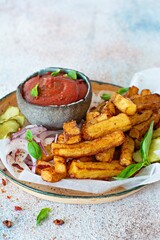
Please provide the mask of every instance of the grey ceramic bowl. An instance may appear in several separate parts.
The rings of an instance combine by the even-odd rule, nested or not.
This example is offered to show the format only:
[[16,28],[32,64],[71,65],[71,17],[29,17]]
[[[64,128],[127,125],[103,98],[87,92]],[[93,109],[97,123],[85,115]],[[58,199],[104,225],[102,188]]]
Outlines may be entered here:
[[88,87],[88,90],[86,95],[85,98],[75,102],[65,105],[58,106],[56,105],[44,106],[40,106],[32,104],[28,102],[23,98],[22,94],[22,90],[23,84],[31,78],[39,74],[43,75],[44,74],[48,72],[53,72],[60,68],[64,73],[68,73],[71,69],[61,68],[55,67],[51,67],[39,71],[33,74],[20,84],[17,89],[16,94],[18,105],[21,111],[25,116],[30,123],[33,124],[42,125],[49,129],[61,129],[62,127],[64,122],[67,122],[72,120],[76,120],[78,124],[83,118],[84,118],[89,107],[91,102],[92,94],[91,84],[87,76],[80,72],[76,71],[77,72],[77,76],[85,81]]

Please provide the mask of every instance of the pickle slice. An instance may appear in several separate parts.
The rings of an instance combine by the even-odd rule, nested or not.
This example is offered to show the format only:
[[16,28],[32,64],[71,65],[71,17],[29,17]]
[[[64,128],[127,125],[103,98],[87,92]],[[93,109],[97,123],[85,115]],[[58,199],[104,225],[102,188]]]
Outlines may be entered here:
[[23,126],[25,121],[25,117],[22,115],[19,115],[12,117],[11,120],[15,120],[19,123],[21,127]]
[[20,126],[20,124],[15,120],[9,120],[7,121],[2,124],[0,124],[0,139],[7,138],[10,134],[11,133],[16,132]]
[[20,114],[20,112],[18,108],[18,107],[11,106],[9,107],[8,107],[6,111],[0,116],[0,123],[2,123],[9,120],[11,118],[15,116]]

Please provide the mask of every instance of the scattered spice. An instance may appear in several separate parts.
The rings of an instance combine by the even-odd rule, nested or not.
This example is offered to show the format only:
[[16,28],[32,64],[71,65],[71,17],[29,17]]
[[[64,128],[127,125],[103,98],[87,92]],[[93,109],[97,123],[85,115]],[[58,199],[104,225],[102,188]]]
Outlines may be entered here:
[[2,222],[3,224],[4,225],[8,228],[12,227],[13,224],[14,223],[8,220],[5,220]]
[[19,206],[15,206],[14,209],[15,211],[19,211],[24,210]]
[[65,222],[61,219],[57,219],[52,222],[56,225],[63,225],[64,223]]
[[5,193],[6,192],[2,187],[1,189],[1,193]]
[[7,199],[11,199],[11,196],[7,196]]
[[7,183],[5,179],[2,178],[2,185],[5,186],[6,186]]

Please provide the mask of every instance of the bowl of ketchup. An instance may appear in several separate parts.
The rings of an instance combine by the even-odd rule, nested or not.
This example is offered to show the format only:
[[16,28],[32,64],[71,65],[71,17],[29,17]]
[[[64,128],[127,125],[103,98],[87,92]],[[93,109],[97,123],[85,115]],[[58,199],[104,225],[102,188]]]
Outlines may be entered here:
[[28,121],[32,124],[42,125],[48,128],[60,129],[63,127],[63,123],[68,121],[75,120],[79,123],[84,118],[89,107],[91,102],[92,94],[91,84],[89,78],[82,73],[78,71],[70,69],[54,67],[50,67],[39,71],[35,73],[30,76],[17,87],[16,93],[18,105],[21,111],[26,117]]

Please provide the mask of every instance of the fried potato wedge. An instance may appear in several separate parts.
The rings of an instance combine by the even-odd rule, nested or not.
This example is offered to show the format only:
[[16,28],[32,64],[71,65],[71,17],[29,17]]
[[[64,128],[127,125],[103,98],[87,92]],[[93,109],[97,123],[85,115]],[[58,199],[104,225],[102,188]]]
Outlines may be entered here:
[[63,131],[64,137],[64,142],[68,144],[72,144],[77,143],[81,141],[81,134],[80,130],[77,125],[76,121],[70,121],[72,122],[68,122],[63,124],[63,128],[64,132]]
[[46,155],[46,152],[45,154],[43,150],[42,152],[42,156],[40,160],[43,161],[49,161],[53,160],[53,155],[51,151],[51,144],[47,144],[49,145],[44,146],[45,150],[46,151],[48,155]]
[[131,122],[130,117],[123,113],[121,113],[119,114],[101,122],[100,122],[93,124],[83,124],[82,129],[83,138],[86,140],[96,139],[97,138],[113,132],[117,130],[126,131],[130,129],[131,127]]
[[137,110],[138,112],[140,111],[150,109],[148,110],[155,109],[159,109],[160,107],[160,95],[158,94],[151,94],[149,95],[141,96],[132,100],[136,105],[137,106]]
[[130,86],[127,94],[128,98],[130,98],[136,95],[138,95],[138,93],[139,89],[135,86],[132,86],[131,88]]
[[115,147],[120,145],[124,142],[125,138],[125,136],[123,132],[121,131],[116,131],[103,137],[90,141],[86,141],[79,143],[70,145],[64,144],[52,143],[52,151],[54,155],[56,155],[68,158],[77,158],[87,156],[91,156],[104,151],[110,148]]
[[141,92],[141,96],[144,96],[152,94],[150,93],[152,92],[148,89],[143,89]]
[[109,118],[115,115],[116,113],[115,105],[110,101],[106,102],[106,105],[103,107],[101,112],[106,114],[108,118]]
[[66,173],[67,172],[66,163],[66,159],[60,156],[54,156],[54,161],[55,171],[58,173]]
[[124,168],[124,167],[120,165],[119,161],[115,160],[114,159],[111,163],[97,162],[80,162],[75,160],[74,159],[70,165],[68,173],[69,173],[70,177],[80,179],[105,179],[117,176]]
[[100,113],[95,111],[90,111],[92,112],[88,112],[86,116],[86,121],[89,122],[100,115]]
[[128,98],[126,98],[119,94],[115,93],[114,93],[111,98],[111,99],[117,108],[122,112],[127,114],[128,115],[134,115],[136,111],[136,104],[135,104]]
[[82,162],[90,162],[95,161],[95,160],[94,156],[87,156],[85,157],[81,157],[76,160],[78,160]]
[[113,158],[115,152],[115,148],[111,148],[103,152],[99,153],[95,155],[96,160],[102,162],[111,162]]
[[62,133],[58,135],[57,143],[65,143],[64,138],[64,134]]
[[38,160],[37,163],[35,173],[39,175],[41,175],[41,171],[44,169],[51,167],[53,167],[53,163],[48,162],[40,160]]
[[127,135],[125,140],[121,147],[120,162],[121,165],[126,166],[130,165],[132,162],[132,158],[134,150],[135,145],[134,140]]
[[48,167],[50,168],[43,169],[41,172],[41,176],[44,181],[51,182],[57,182],[65,178],[66,177],[66,173],[58,173],[56,172],[54,167]]
[[139,113],[135,113],[132,117],[131,115],[130,118],[132,126],[139,124],[147,120],[151,117],[152,113],[152,110],[146,110],[144,111]]
[[145,134],[149,128],[150,125],[153,120],[154,120],[154,126],[157,122],[158,124],[158,122],[160,118],[159,114],[153,114],[148,120],[132,127],[129,133],[129,136],[132,138],[136,139],[141,140],[142,138]]

